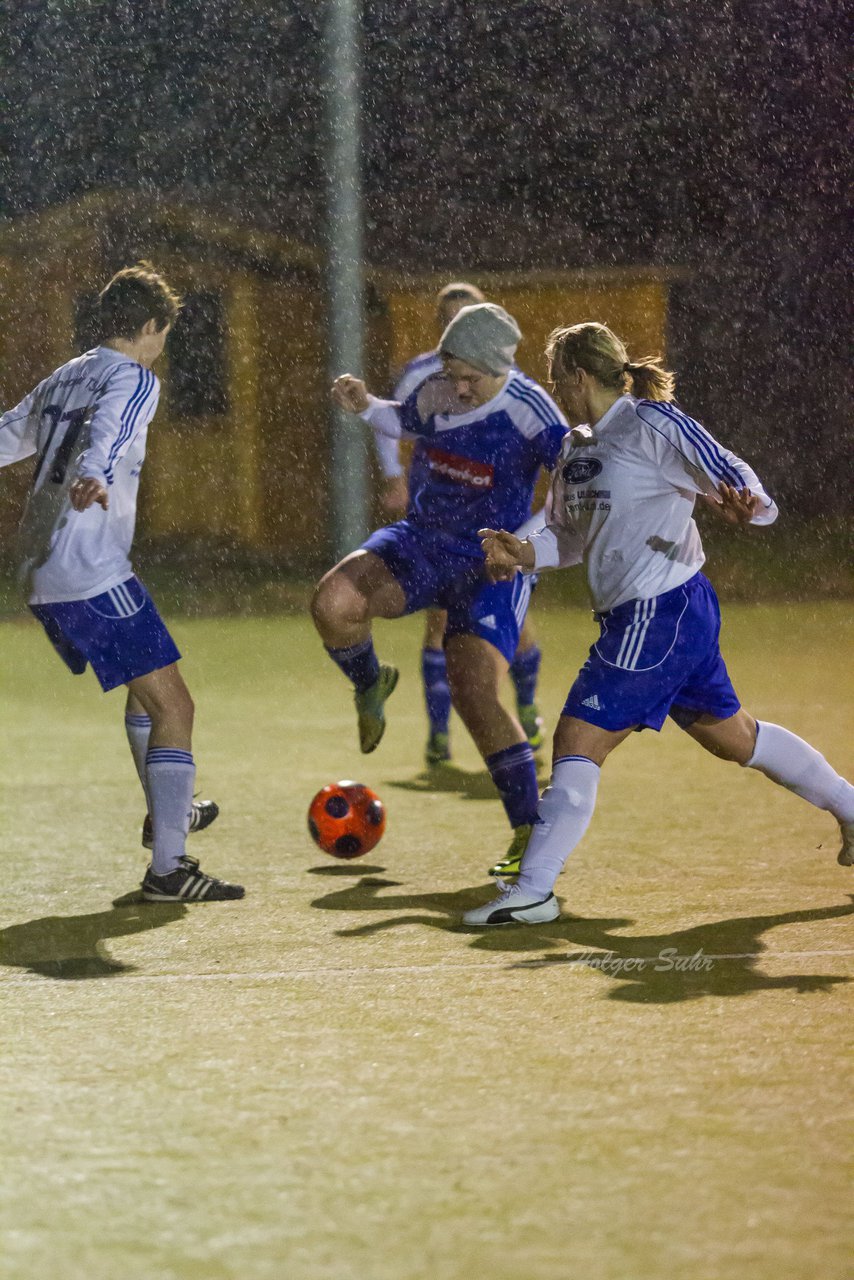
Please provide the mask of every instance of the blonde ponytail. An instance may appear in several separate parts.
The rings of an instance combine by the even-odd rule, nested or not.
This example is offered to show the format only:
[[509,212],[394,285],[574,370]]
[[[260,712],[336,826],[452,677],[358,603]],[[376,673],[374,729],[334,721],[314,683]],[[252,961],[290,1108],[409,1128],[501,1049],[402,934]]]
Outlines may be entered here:
[[625,345],[607,326],[594,322],[587,322],[573,326],[555,329],[549,336],[546,352],[550,367],[569,371],[574,368],[582,368],[605,387],[623,393],[630,392],[641,399],[668,401],[673,400],[675,389],[675,375],[664,368],[661,357],[647,357],[635,362],[629,361]]

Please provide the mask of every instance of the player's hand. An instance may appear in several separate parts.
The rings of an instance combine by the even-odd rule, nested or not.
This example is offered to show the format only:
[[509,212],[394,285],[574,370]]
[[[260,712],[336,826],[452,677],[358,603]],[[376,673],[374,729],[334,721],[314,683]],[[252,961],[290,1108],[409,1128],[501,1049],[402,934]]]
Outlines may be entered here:
[[718,487],[719,500],[710,504],[714,506],[716,514],[727,523],[734,525],[749,525],[755,513],[761,504],[760,498],[752,493],[750,489],[746,488],[739,490],[722,482]]
[[388,477],[384,480],[380,503],[383,512],[392,516],[401,517],[405,514],[408,506],[408,484],[405,474],[400,476]]
[[109,505],[109,498],[107,489],[100,481],[92,477],[76,479],[69,488],[69,498],[74,511],[84,511],[94,504],[98,504],[106,511]]
[[351,413],[358,414],[367,409],[370,403],[366,386],[363,381],[350,374],[344,374],[334,380],[331,393],[334,402],[342,409]]
[[534,569],[534,551],[530,543],[519,539],[513,534],[504,530],[480,529],[478,533],[484,554],[487,572],[494,581],[508,580],[513,578],[520,569]]

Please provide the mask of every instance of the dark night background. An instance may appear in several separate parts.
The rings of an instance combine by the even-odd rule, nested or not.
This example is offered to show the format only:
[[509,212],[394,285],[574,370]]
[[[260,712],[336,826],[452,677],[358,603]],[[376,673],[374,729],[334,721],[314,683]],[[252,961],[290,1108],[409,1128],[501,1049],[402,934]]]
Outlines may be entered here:
[[[806,516],[845,510],[847,322],[843,81],[846,43],[845,6],[832,0],[660,0],[466,4],[444,0],[367,0],[363,7],[365,39],[364,140],[368,259],[422,271],[649,264],[686,267],[686,280],[673,287],[669,359],[680,374],[680,400],[718,435],[749,456],[784,505]],[[140,188],[157,201],[180,197],[318,244],[323,237],[323,106],[320,76],[323,0],[150,0],[145,4],[91,0],[5,0],[2,216],[14,218],[99,186]]]

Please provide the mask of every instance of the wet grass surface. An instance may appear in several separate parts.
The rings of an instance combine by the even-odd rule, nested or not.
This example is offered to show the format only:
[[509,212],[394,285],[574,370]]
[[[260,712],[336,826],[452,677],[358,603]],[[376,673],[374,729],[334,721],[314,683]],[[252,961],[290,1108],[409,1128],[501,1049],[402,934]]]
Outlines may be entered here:
[[[453,767],[431,775],[423,768],[418,619],[379,627],[379,650],[402,667],[386,739],[374,756],[358,756],[350,695],[303,617],[173,619],[197,709],[199,787],[223,806],[218,824],[193,839],[205,868],[247,884],[245,902],[194,908],[139,903],[141,797],[124,741],[121,694],[101,696],[91,676],[67,676],[34,623],[0,625],[4,661],[2,829],[6,871],[0,937],[5,1030],[0,1076],[4,1163],[0,1184],[4,1280],[280,1280],[492,1280],[814,1280],[847,1280],[851,1249],[847,1146],[854,927],[854,880],[836,864],[834,822],[756,775],[712,760],[673,727],[632,737],[605,768],[595,821],[560,882],[564,915],[551,925],[477,934],[458,929],[459,913],[489,894],[484,871],[507,841],[503,816],[472,746],[455,723]],[[746,706],[805,735],[850,777],[851,609],[843,602],[725,608],[724,650]],[[323,782],[350,775],[372,785],[388,804],[388,834],[367,858],[339,864],[312,846],[304,822],[309,799]],[[587,613],[536,607],[544,655],[542,705],[551,722],[593,635]]]

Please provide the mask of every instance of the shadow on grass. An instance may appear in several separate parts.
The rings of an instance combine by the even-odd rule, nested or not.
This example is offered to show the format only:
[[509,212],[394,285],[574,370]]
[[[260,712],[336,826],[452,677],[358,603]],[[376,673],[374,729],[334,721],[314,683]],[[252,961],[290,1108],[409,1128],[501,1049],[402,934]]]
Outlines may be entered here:
[[327,865],[319,865],[305,869],[307,873],[323,877],[340,878],[369,875],[377,875],[382,873],[386,868],[379,866],[360,865],[358,870],[347,860]]
[[388,787],[417,793],[440,792],[452,793],[470,800],[495,800],[497,793],[488,771],[482,770],[475,772],[464,770],[452,764],[447,763],[426,770],[410,779],[387,780],[384,785]]
[[[638,1003],[669,1003],[711,996],[739,996],[767,990],[794,990],[801,993],[828,991],[833,985],[850,981],[846,976],[800,972],[773,977],[759,971],[756,964],[768,949],[761,935],[783,925],[828,921],[854,915],[854,897],[849,904],[719,920],[666,933],[628,935],[617,932],[632,927],[636,921],[624,918],[578,918],[568,915],[548,924],[477,931],[470,944],[473,949],[508,954],[550,952],[511,963],[509,969],[563,968],[568,978],[592,971],[609,980],[608,998]],[[381,894],[381,890],[399,888],[398,882],[367,877],[349,888],[338,890],[314,901],[313,906],[322,910],[404,912],[399,915],[337,932],[340,937],[368,937],[404,925],[419,924],[472,936],[459,922],[462,912],[484,901],[483,889],[425,894]],[[564,942],[584,950],[556,950]]]
[[176,903],[144,903],[137,892],[116,900],[112,910],[77,916],[52,916],[36,919],[0,930],[0,964],[23,969],[42,976],[63,980],[111,977],[133,971],[134,967],[115,960],[107,953],[104,944],[110,939],[128,936],[172,923],[186,915],[187,907]]

